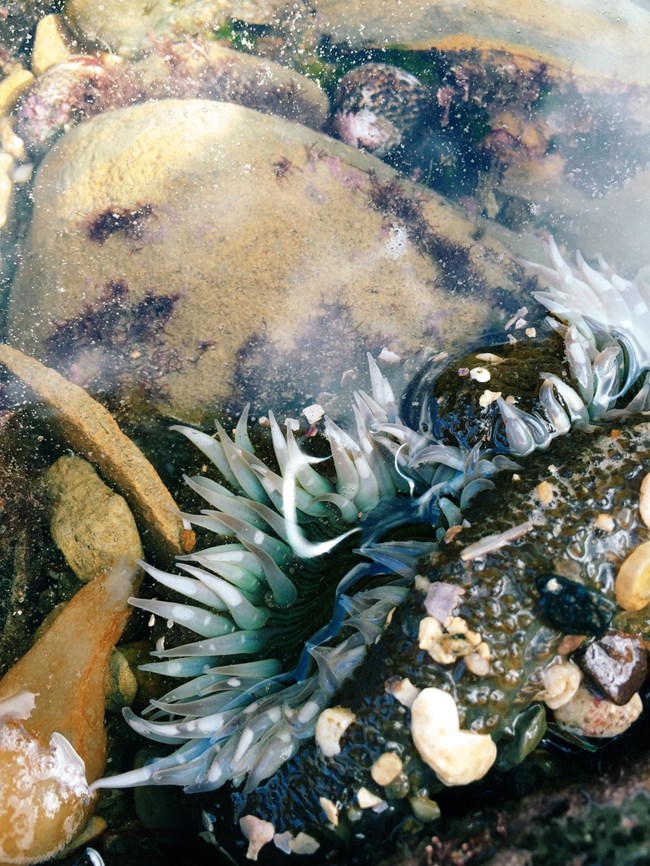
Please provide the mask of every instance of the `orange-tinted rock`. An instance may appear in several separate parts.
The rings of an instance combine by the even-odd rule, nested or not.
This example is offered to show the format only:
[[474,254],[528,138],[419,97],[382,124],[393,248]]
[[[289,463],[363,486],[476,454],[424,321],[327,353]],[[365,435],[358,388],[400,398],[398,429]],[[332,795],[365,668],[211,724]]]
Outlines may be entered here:
[[87,786],[102,773],[105,765],[104,710],[107,666],[112,648],[120,636],[128,617],[127,599],[135,590],[134,571],[117,568],[105,576],[97,577],[81,589],[29,651],[0,681],[0,864],[31,864],[49,858],[68,843],[88,818],[94,803]]

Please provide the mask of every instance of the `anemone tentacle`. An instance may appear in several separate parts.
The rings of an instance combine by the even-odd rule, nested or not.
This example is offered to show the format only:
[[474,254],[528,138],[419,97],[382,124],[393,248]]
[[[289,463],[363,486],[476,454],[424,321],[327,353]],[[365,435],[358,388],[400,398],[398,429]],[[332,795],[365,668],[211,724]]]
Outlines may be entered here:
[[[616,274],[603,259],[599,258],[600,271],[591,268],[578,251],[576,257],[578,269],[572,269],[562,257],[553,238],[549,237],[545,244],[547,256],[553,267],[528,263],[529,267],[546,283],[546,290],[533,293],[535,298],[554,315],[546,321],[563,337],[571,384],[552,374],[541,371],[540,401],[544,414],[525,412],[499,398],[498,402],[511,453],[523,457],[537,449],[547,447],[554,438],[567,432],[573,427],[588,429],[592,423],[623,418],[650,409],[650,306],[650,292],[641,279],[631,282]],[[619,402],[632,392],[636,391],[625,406]],[[646,376],[639,389],[638,384],[644,372]]]

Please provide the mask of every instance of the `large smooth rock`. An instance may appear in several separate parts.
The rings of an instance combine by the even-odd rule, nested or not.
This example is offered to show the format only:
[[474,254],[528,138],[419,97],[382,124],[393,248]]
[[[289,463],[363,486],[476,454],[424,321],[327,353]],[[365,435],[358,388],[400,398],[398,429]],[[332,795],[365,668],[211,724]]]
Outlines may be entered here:
[[106,396],[142,394],[165,414],[195,422],[211,418],[219,408],[239,408],[249,398],[257,415],[269,409],[295,412],[316,401],[335,415],[348,405],[352,388],[368,387],[366,351],[378,354],[384,346],[409,363],[396,363],[392,377],[399,388],[422,357],[464,346],[485,331],[503,324],[519,305],[524,271],[505,249],[439,196],[401,180],[381,162],[307,128],[231,104],[169,100],[106,113],[70,131],[48,154],[35,177],[33,219],[10,300],[9,341],[59,368],[68,377]]

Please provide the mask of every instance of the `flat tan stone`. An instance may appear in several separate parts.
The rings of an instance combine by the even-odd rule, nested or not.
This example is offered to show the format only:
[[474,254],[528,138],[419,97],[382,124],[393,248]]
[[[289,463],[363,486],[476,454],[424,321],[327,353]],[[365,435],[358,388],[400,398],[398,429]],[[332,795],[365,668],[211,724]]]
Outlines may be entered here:
[[134,519],[124,498],[111,490],[100,478],[91,464],[79,457],[63,456],[46,472],[44,478],[47,496],[51,503],[50,528],[53,539],[64,555],[68,564],[82,582],[87,582],[99,573],[106,573],[123,559],[133,568],[137,560],[143,558],[142,547]]
[[61,16],[57,14],[51,14],[43,17],[39,22],[36,28],[31,58],[31,70],[36,76],[40,75],[52,66],[68,59],[72,53],[72,38],[65,25]]

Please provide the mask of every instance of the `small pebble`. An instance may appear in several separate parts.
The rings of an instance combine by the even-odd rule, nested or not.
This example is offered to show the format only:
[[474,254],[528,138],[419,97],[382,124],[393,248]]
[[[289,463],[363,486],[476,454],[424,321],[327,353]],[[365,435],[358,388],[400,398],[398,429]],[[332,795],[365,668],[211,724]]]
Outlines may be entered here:
[[496,747],[490,735],[460,729],[458,711],[454,700],[450,694],[435,688],[424,688],[411,706],[411,736],[420,756],[434,771],[445,786],[466,785],[483,777],[495,762],[497,753]]
[[622,707],[595,694],[582,685],[571,700],[555,711],[555,720],[561,728],[582,736],[597,738],[607,738],[617,736],[626,731],[639,716],[643,708],[641,698],[636,694]]
[[645,542],[632,551],[620,567],[615,583],[615,590],[616,600],[620,607],[628,611],[635,611],[640,610],[650,602],[650,542]]
[[320,404],[316,403],[308,406],[303,409],[302,412],[309,424],[314,424],[324,416],[325,411]]
[[315,735],[316,742],[325,757],[332,757],[337,755],[341,752],[340,740],[346,730],[356,719],[356,715],[349,709],[342,707],[333,707],[325,710],[321,713],[316,724]]
[[325,797],[319,797],[319,802],[328,820],[334,827],[338,826],[339,820],[339,809],[333,801]]
[[413,813],[419,820],[425,823],[431,822],[440,818],[441,810],[436,802],[427,797],[420,796],[416,796],[409,799]]
[[601,531],[609,533],[615,529],[615,524],[614,520],[610,514],[600,513],[594,522],[595,527]]
[[357,792],[357,800],[360,808],[365,809],[375,808],[385,802],[379,797],[364,787],[361,787]]
[[386,686],[386,691],[392,695],[402,706],[410,707],[420,693],[420,689],[415,686],[408,678],[387,681]]
[[246,858],[250,860],[257,861],[259,853],[263,846],[272,841],[275,833],[275,829],[272,823],[262,820],[252,815],[246,815],[239,819],[240,828],[244,837],[249,842],[246,854]]
[[371,767],[371,776],[376,783],[382,786],[386,786],[395,780],[403,770],[403,764],[401,758],[395,752],[385,752],[380,755]]
[[645,525],[650,528],[650,471],[644,478],[641,484],[640,493],[639,508],[641,517]]
[[479,398],[479,404],[482,408],[486,408],[490,405],[498,400],[502,395],[502,391],[492,391],[486,388],[483,392]]
[[611,630],[597,641],[593,642],[575,656],[576,662],[604,696],[613,703],[620,706],[628,703],[632,697],[641,687],[647,675],[647,652],[643,643],[638,637],[621,631]]
[[537,577],[536,586],[540,594],[539,604],[544,614],[552,623],[563,631],[570,634],[586,634],[599,637],[608,629],[616,609],[615,603],[600,592],[590,589],[579,583],[563,576],[551,574]]

